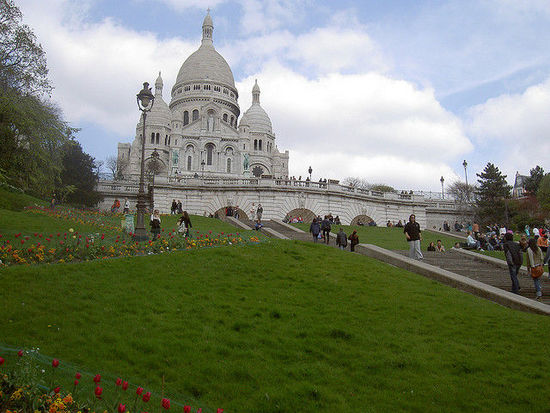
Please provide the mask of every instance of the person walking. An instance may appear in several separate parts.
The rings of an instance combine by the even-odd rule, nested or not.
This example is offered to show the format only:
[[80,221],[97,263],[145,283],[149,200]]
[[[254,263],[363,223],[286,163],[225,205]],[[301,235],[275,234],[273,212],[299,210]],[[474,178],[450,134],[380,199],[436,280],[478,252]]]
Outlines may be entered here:
[[326,244],[329,244],[330,238],[331,227],[331,223],[327,215],[326,217],[325,215],[324,219],[321,224],[322,235]]
[[151,232],[154,239],[158,238],[160,234],[161,230],[161,219],[159,214],[159,210],[154,210],[154,212],[151,216],[150,224],[151,228]]
[[336,239],[336,243],[338,247],[342,250],[344,250],[347,246],[347,236],[341,227],[339,231],[337,234]]
[[407,223],[404,228],[404,232],[409,243],[409,258],[414,259],[420,260],[424,258],[421,251],[421,232],[419,224],[416,222],[416,218],[414,214],[411,214]]
[[353,252],[355,251],[355,247],[358,243],[359,245],[359,238],[356,230],[352,231],[354,232],[347,238],[350,240],[350,251]]
[[261,204],[258,204],[258,207],[256,212],[257,220],[259,220],[261,221],[263,213],[263,208]]
[[181,234],[186,238],[190,236],[190,228],[192,228],[192,226],[190,218],[187,212],[188,211],[183,211],[182,215],[179,219],[177,223],[178,225],[178,232]]
[[543,267],[543,255],[541,249],[537,245],[535,238],[530,238],[528,242],[527,255],[527,264],[528,270],[533,280],[536,291],[536,296],[537,300],[541,300],[542,295],[541,282],[541,278],[544,270]]
[[176,214],[177,212],[177,203],[175,199],[173,199],[171,206],[171,214]]
[[318,242],[318,238],[320,233],[320,225],[317,219],[318,218],[313,218],[313,220],[310,226],[309,232],[312,234],[313,238],[313,242],[316,243]]
[[522,264],[523,258],[520,245],[513,241],[513,234],[509,232],[505,234],[505,241],[503,245],[503,248],[511,279],[512,283],[512,293],[519,294],[520,288],[518,278],[518,273]]

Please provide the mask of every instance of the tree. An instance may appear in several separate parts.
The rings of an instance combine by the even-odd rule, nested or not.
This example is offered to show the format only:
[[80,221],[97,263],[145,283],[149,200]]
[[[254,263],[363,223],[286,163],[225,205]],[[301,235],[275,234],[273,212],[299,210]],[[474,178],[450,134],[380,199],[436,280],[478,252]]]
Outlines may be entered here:
[[486,223],[502,222],[503,220],[508,221],[507,205],[505,201],[510,195],[512,187],[507,184],[506,178],[494,164],[488,163],[483,172],[477,174],[479,185],[476,192],[477,200],[477,213],[482,221]]
[[532,195],[536,195],[539,188],[540,183],[544,176],[544,169],[537,165],[536,167],[530,170],[530,176],[526,179],[524,184],[524,188],[526,192]]
[[466,221],[471,215],[474,209],[475,201],[475,186],[459,181],[456,181],[447,188],[447,196],[454,199],[456,204],[458,214],[461,218],[462,221]]
[[347,177],[342,180],[342,185],[362,189],[369,189],[370,185],[365,179],[357,177]]
[[542,179],[539,186],[537,193],[537,199],[542,210],[547,213],[550,213],[550,174],[546,174]]
[[67,202],[78,205],[91,206],[95,206],[101,199],[101,195],[97,192],[96,187],[97,180],[96,167],[93,157],[83,151],[81,146],[76,140],[71,140],[64,145],[62,149],[62,162],[63,170],[61,174],[61,184],[60,191],[67,187],[74,186],[74,191],[68,193],[66,198]]
[[22,24],[22,14],[13,0],[0,0],[0,83],[3,89],[9,88],[14,89],[23,94],[41,94],[48,93],[52,90],[47,77],[48,72],[45,53],[31,29],[26,25]]
[[395,192],[395,189],[387,184],[377,183],[378,184],[374,184],[370,185],[369,189],[372,191],[385,192]]
[[120,180],[124,179],[124,174],[125,170],[128,165],[128,161],[121,158],[117,158],[116,156],[112,155],[106,158],[105,165],[112,175],[113,180]]

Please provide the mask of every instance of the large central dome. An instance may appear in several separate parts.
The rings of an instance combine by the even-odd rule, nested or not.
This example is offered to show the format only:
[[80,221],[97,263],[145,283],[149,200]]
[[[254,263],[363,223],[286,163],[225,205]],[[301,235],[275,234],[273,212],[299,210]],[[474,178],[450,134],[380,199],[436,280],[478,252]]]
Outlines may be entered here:
[[234,77],[228,64],[224,58],[215,50],[212,40],[213,24],[209,13],[205,18],[203,24],[203,34],[202,43],[199,49],[189,56],[180,68],[176,81],[176,85],[181,85],[185,83],[196,81],[203,81],[206,79],[229,86],[235,89]]

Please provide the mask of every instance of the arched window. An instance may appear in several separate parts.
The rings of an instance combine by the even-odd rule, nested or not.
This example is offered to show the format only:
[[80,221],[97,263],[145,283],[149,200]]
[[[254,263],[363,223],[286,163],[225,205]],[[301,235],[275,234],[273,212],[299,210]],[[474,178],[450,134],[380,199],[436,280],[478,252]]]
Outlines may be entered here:
[[183,124],[186,125],[189,123],[189,113],[188,111],[184,111],[183,118]]
[[231,116],[231,118],[230,123],[232,127],[234,124],[234,120],[235,120],[234,116]]
[[198,120],[199,116],[199,111],[195,109],[194,111],[193,109],[192,115],[192,119],[193,121]]
[[166,146],[168,143],[168,135],[166,135],[165,138],[164,145]]
[[154,144],[155,142],[155,133],[151,133],[151,144]]
[[254,150],[257,150],[258,148],[258,142],[255,138],[254,140]]
[[191,171],[192,163],[192,156],[188,156],[187,159],[187,170],[190,171]]
[[228,117],[227,113],[224,113],[223,115],[223,119],[226,123],[228,121]]
[[159,144],[160,138],[160,134],[158,133],[156,133],[156,144]]
[[258,145],[260,152],[262,149],[262,141],[260,138],[259,143],[259,145]]
[[227,173],[231,173],[231,158],[228,158],[227,161]]
[[207,165],[212,165],[213,161],[213,153],[214,145],[209,143],[209,144],[206,145],[207,157]]

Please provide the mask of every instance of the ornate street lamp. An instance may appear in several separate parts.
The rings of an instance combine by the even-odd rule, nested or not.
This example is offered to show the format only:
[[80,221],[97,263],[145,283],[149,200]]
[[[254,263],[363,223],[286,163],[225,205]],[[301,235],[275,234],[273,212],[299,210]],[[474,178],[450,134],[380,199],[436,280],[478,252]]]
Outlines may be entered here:
[[468,186],[467,173],[467,167],[468,165],[466,160],[464,160],[462,165],[463,165],[465,172],[465,180],[466,186]]
[[312,177],[311,179],[312,173],[312,168],[310,165],[308,170],[310,181],[311,181]]
[[440,179],[442,189],[441,194],[442,192],[442,199],[444,199],[444,178],[442,175]]
[[142,90],[138,93],[136,97],[138,108],[142,113],[143,127],[142,136],[141,159],[140,177],[139,186],[137,208],[137,221],[134,233],[134,239],[137,241],[143,241],[148,239],[148,237],[144,222],[144,218],[146,206],[146,198],[144,185],[145,161],[145,143],[146,137],[145,132],[146,114],[152,109],[154,102],[154,96],[151,91],[148,82],[144,82]]

